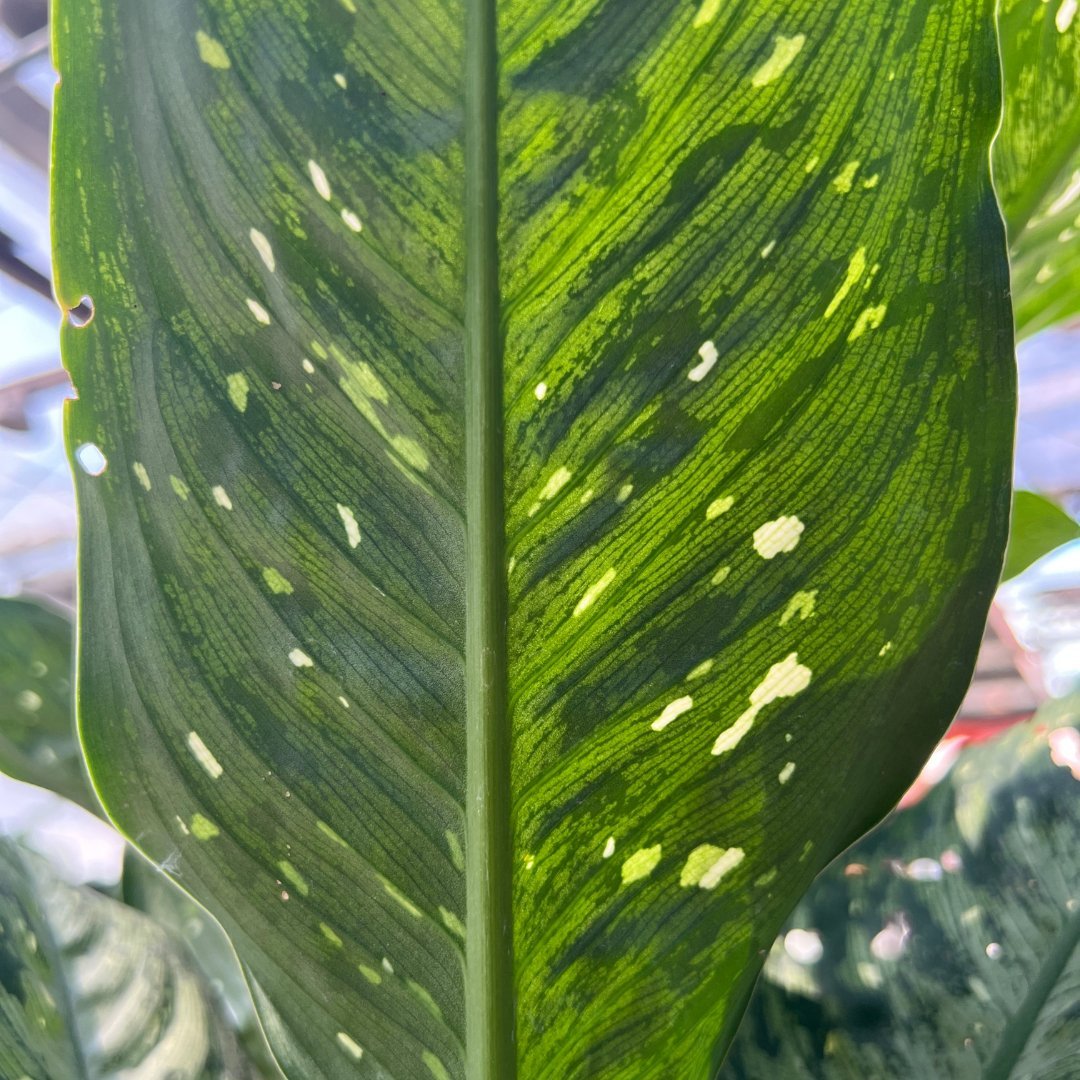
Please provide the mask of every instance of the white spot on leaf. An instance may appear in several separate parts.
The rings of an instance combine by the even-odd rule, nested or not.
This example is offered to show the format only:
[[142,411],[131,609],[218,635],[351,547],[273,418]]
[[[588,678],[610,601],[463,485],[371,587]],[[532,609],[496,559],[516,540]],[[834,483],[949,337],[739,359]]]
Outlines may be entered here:
[[688,857],[680,876],[680,885],[684,887],[696,886],[706,890],[713,890],[725,875],[742,863],[745,856],[743,849],[739,848],[723,849],[710,844],[704,844],[695,848]]
[[651,728],[655,731],[662,731],[677,718],[691,709],[694,704],[691,696],[683,696],[674,700],[664,707],[659,717],[651,723]]
[[247,298],[245,302],[249,310],[257,322],[261,325],[269,325],[271,321],[271,317],[265,307],[253,298]]
[[781,698],[792,697],[803,691],[809,686],[812,674],[809,668],[798,662],[797,654],[793,652],[782,661],[771,666],[765,677],[750,695],[750,706],[736,721],[733,725],[719,735],[712,749],[712,755],[718,755],[735,749],[752,727],[760,711],[769,704]]
[[190,750],[197,761],[212,779],[218,779],[223,773],[223,768],[198,734],[193,730],[188,733],[187,742]]
[[353,1059],[360,1060],[363,1055],[363,1049],[347,1033],[339,1031],[336,1036],[338,1042]]
[[275,271],[276,262],[272,248],[266,236],[256,229],[251,227],[249,237],[253,246],[263,263],[271,273]]
[[616,576],[615,568],[609,568],[600,578],[587,589],[578,602],[573,612],[573,617],[579,617],[594,604],[601,594],[614,580]]
[[314,662],[310,656],[298,648],[294,648],[289,652],[288,657],[292,664],[298,668],[314,666]]
[[783,516],[759,527],[753,534],[753,545],[758,554],[765,559],[773,559],[777,554],[791,552],[797,545],[804,530],[804,523],[796,516]]
[[1063,0],[1055,15],[1055,24],[1057,31],[1061,34],[1065,34],[1070,27],[1077,11],[1078,5],[1077,0]]
[[313,160],[309,160],[307,165],[310,178],[313,185],[316,191],[324,200],[329,201],[332,197],[332,191],[326,174],[322,168]]
[[709,340],[701,345],[698,351],[700,362],[688,372],[689,381],[700,382],[710,372],[717,362],[718,358],[718,352],[713,341]]
[[337,509],[345,528],[347,539],[351,548],[355,548],[361,543],[361,533],[358,523],[352,510],[348,507],[338,502]]

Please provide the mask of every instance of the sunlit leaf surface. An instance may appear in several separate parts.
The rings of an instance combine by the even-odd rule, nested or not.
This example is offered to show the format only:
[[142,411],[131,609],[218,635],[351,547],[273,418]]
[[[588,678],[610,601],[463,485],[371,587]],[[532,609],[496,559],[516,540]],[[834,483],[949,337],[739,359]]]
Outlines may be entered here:
[[1000,98],[991,0],[798,0],[788,4],[605,0],[386,3],[381,0],[59,0],[55,208],[59,294],[68,306],[89,295],[94,320],[64,329],[64,354],[80,396],[68,414],[82,519],[81,723],[93,773],[119,825],[222,919],[250,970],[270,1038],[290,1078],[698,1078],[715,1070],[775,929],[818,869],[897,800],[962,697],[1007,531],[1013,384],[1004,238],[987,171]]
[[135,1080],[167,1077],[171,1080],[255,1080],[231,1032],[217,1017],[209,991],[176,944],[148,919],[88,888],[75,888],[56,880],[42,860],[6,840],[0,840],[0,1076],[14,1080]]
[[723,1080],[864,1080],[869,1077],[938,1077],[962,1080],[1072,1080],[1080,1054],[1080,952],[1080,880],[1075,837],[1080,823],[1080,703],[1077,698],[1045,707],[1033,721],[988,744],[963,751],[949,778],[916,807],[897,813],[825,873],[797,908],[785,935],[774,949],[722,1075]]
[[1080,108],[1080,4],[1075,0],[1002,0],[1000,21],[1005,90],[1004,124],[994,152],[995,177],[1010,236],[1013,293],[1018,334],[1023,337],[1080,313]]

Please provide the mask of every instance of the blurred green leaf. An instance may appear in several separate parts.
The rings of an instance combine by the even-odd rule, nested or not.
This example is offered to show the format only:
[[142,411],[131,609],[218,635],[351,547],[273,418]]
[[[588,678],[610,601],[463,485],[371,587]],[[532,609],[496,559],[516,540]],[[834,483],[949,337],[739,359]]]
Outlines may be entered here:
[[1044,706],[1035,719],[990,742],[964,750],[949,776],[919,804],[893,815],[828,869],[800,904],[771,955],[722,1075],[723,1080],[908,1080],[927,1078],[958,1080],[1075,1080],[1080,1053],[1080,848],[1076,845],[1080,826],[1080,697]]
[[1018,335],[1024,337],[1080,313],[1080,55],[1080,17],[1075,0],[1001,0],[1000,35],[1005,83],[1005,105],[1003,126],[994,150],[995,181],[1009,233],[1013,298]]
[[55,791],[97,814],[100,807],[89,783],[76,733],[72,700],[72,676],[73,628],[70,620],[34,602],[20,599],[0,599],[0,771],[14,778]]
[[58,881],[42,860],[7,840],[0,840],[0,1076],[7,1080],[161,1080],[255,1080],[256,1076],[232,1032],[218,1015],[208,988],[177,944],[149,919],[89,888],[76,888]]
[[274,1063],[255,1013],[251,995],[232,946],[220,925],[177,884],[130,846],[125,853],[121,883],[121,897],[126,904],[146,914],[182,943],[210,983],[211,988],[226,1010],[230,1024],[237,1032],[253,1063],[265,1078],[281,1077],[280,1072]]
[[1058,505],[1045,497],[1028,491],[1015,491],[1013,497],[1011,527],[1001,581],[1009,580],[1058,547],[1080,537],[1080,525]]

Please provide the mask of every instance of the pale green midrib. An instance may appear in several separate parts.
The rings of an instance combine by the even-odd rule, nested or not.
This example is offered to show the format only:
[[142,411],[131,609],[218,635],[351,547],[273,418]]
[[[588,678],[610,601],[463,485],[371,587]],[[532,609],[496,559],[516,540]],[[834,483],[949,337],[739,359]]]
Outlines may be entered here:
[[505,533],[503,479],[502,351],[498,265],[497,106],[496,0],[466,0],[465,91],[465,211],[466,547],[466,770],[466,1075],[469,1080],[514,1080],[516,1069],[511,941],[511,850],[509,824],[509,738],[507,714]]
[[1080,911],[1076,911],[1065,923],[1046,951],[1046,957],[1019,1007],[1006,1024],[994,1056],[983,1071],[983,1080],[1009,1080],[1034,1030],[1035,1022],[1080,942]]

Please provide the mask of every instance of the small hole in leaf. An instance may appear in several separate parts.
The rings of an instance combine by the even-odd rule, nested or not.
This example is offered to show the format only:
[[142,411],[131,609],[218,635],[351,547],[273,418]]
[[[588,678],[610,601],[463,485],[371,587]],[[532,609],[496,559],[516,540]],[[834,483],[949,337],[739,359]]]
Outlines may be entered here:
[[78,328],[84,327],[92,321],[95,312],[94,303],[91,297],[87,295],[82,297],[78,305],[68,311],[68,319],[71,324]]
[[92,476],[98,476],[105,472],[108,463],[105,456],[98,446],[92,443],[84,443],[77,448],[75,452],[76,460],[83,471]]

